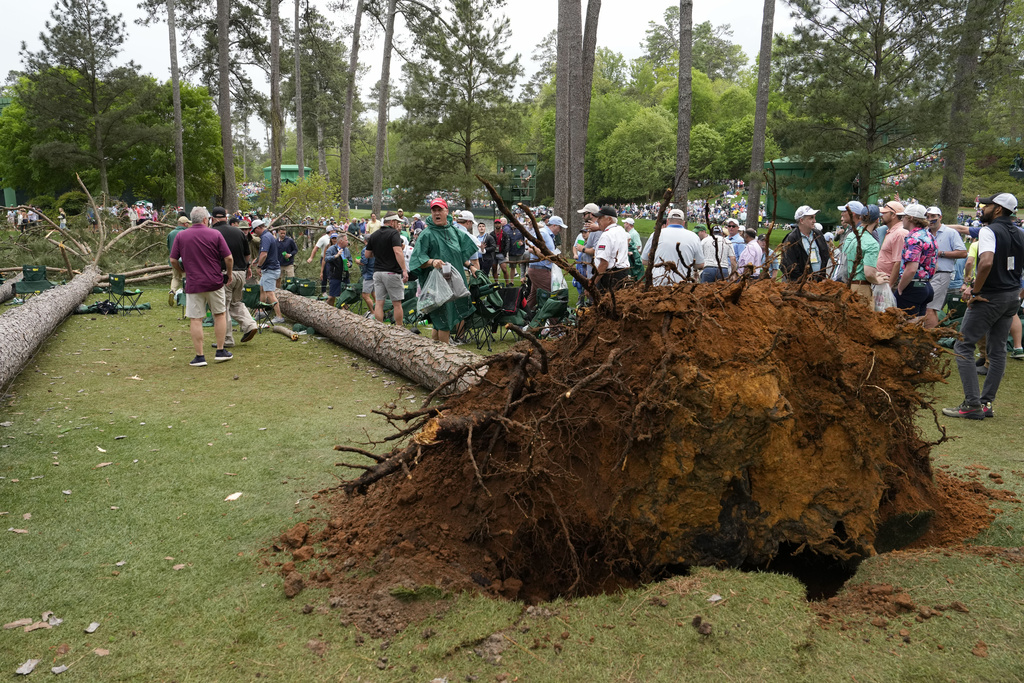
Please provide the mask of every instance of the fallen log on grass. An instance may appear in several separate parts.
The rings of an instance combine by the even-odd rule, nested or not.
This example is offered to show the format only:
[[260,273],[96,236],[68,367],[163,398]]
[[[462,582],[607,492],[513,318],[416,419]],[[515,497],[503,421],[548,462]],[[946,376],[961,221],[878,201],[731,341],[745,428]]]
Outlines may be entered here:
[[286,327],[280,325],[276,325],[272,327],[273,332],[283,335],[287,337],[292,341],[297,341],[299,337],[298,333],[291,330]]
[[425,336],[416,335],[403,328],[385,324],[279,289],[277,293],[282,313],[289,318],[314,328],[318,333],[403,376],[428,389],[435,389],[459,376],[453,384],[459,392],[474,384],[486,370],[482,368],[470,373],[465,369],[479,362],[480,357],[467,350],[434,341]]
[[68,284],[55,287],[32,297],[23,304],[0,314],[0,338],[3,342],[0,358],[0,387],[5,387],[16,377],[38,349],[56,330],[65,319],[75,311],[91,292],[100,270],[94,264],[83,268],[83,273],[73,278]]
[[15,291],[15,283],[21,280],[24,275],[20,272],[15,276],[6,280],[3,285],[0,285],[0,304],[13,298]]

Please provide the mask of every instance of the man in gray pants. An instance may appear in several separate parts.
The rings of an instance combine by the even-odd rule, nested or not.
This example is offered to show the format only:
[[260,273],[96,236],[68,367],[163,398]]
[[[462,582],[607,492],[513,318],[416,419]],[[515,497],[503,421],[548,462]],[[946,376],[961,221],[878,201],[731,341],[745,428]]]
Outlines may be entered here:
[[[1017,198],[1007,192],[980,200],[983,205],[982,222],[987,224],[980,229],[977,274],[973,284],[964,283],[960,293],[969,306],[960,327],[962,339],[956,342],[954,349],[965,397],[963,403],[955,408],[943,408],[945,416],[979,420],[994,416],[992,405],[1005,369],[1007,353],[1005,347],[1013,316],[1017,314],[1023,292],[1021,279],[1024,268],[1024,234],[1014,223],[1017,206]],[[980,395],[974,355],[977,342],[986,334],[989,369]]]

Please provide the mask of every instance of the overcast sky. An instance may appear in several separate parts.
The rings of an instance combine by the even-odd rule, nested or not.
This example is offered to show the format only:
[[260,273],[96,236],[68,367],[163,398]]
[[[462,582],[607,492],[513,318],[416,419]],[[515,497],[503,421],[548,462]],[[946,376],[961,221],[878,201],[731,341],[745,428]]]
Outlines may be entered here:
[[[598,44],[622,53],[628,60],[642,55],[645,32],[649,21],[660,21],[665,9],[672,3],[666,0],[603,0],[599,25]],[[123,14],[129,33],[122,56],[124,60],[134,60],[146,72],[162,80],[169,78],[166,24],[144,27],[133,24],[143,14],[137,8],[137,0],[107,0],[109,11]],[[5,77],[10,70],[22,68],[19,54],[20,40],[26,40],[31,51],[39,48],[38,34],[43,30],[53,5],[49,0],[36,0],[29,3],[3,0],[8,39],[0,42],[0,76]],[[530,58],[537,42],[557,25],[556,0],[507,0],[504,11],[511,20],[511,46],[522,55],[525,75],[530,76],[536,69]],[[759,48],[763,3],[756,0],[723,0],[719,2],[693,3],[694,24],[709,21],[716,25],[727,23],[733,27],[733,40],[742,46],[752,64]],[[370,69],[360,86],[364,97],[379,77],[383,40],[379,35],[373,45],[360,51],[361,63]],[[793,24],[786,3],[776,2],[775,33],[789,32]],[[309,0],[336,23],[351,23],[351,15],[335,16],[327,10],[328,0]],[[284,17],[293,17],[293,0],[281,0],[281,12]],[[400,74],[401,60],[397,58],[392,61],[392,75]],[[415,43],[399,28],[404,44]],[[269,85],[258,82],[268,93]]]

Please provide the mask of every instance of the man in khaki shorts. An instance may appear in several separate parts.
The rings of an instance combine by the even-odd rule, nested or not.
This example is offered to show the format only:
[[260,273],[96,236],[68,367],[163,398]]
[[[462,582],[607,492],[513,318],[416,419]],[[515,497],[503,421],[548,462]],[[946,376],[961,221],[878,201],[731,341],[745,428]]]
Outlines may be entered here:
[[394,324],[403,327],[404,319],[402,304],[404,297],[404,285],[408,280],[408,272],[404,254],[404,246],[398,230],[400,219],[396,213],[389,213],[384,217],[383,227],[367,237],[365,254],[367,258],[374,257],[374,271],[373,276],[375,303],[375,316],[378,322],[383,322],[384,318],[383,306],[385,297],[390,298],[393,304]]
[[229,361],[233,355],[224,348],[227,321],[226,316],[226,300],[224,286],[233,269],[233,257],[222,234],[208,226],[210,216],[206,207],[194,207],[190,215],[192,225],[175,236],[170,255],[173,268],[180,275],[185,275],[186,315],[190,320],[190,330],[196,355],[189,365],[195,367],[207,366],[203,348],[204,338],[202,322],[208,306],[213,314],[216,345],[215,362]]

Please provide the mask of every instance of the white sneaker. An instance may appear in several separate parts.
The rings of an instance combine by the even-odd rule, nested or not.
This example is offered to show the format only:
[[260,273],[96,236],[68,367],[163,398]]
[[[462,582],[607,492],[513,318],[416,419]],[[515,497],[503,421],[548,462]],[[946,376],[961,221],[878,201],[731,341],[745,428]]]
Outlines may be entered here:
[[275,317],[270,321],[274,324],[281,324],[286,322],[285,318],[281,317]]

